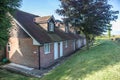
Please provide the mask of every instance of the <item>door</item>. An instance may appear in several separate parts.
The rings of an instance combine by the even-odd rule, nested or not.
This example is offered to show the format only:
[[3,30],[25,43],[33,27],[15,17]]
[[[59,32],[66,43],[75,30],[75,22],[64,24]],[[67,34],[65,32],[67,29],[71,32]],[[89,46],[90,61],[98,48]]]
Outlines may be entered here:
[[75,39],[73,42],[73,48],[75,51]]
[[58,43],[56,41],[54,44],[54,59],[58,59]]
[[64,56],[63,55],[63,42],[60,42],[60,57]]
[[82,47],[81,46],[81,42],[79,38],[78,43],[78,48]]

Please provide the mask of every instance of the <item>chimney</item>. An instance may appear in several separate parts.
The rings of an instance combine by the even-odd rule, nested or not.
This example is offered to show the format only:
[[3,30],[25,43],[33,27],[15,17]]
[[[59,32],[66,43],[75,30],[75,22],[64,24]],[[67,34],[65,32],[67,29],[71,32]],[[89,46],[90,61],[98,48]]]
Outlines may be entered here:
[[68,33],[69,33],[69,28],[68,24],[66,25],[65,23],[65,32]]
[[33,23],[34,22],[39,24],[40,17],[36,17],[33,19]]
[[64,23],[65,31],[67,33],[69,33],[69,25],[70,27],[68,19],[66,18],[63,19]]

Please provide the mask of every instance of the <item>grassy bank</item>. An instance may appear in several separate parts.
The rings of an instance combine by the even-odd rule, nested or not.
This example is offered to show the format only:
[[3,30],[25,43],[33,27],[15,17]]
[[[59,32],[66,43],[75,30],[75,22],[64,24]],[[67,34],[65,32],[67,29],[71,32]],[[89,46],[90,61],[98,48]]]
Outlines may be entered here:
[[0,70],[0,80],[120,80],[120,49],[120,45],[119,45],[112,41],[106,40],[100,42],[102,43],[97,42],[97,44],[95,44],[99,46],[92,47],[89,51],[79,51],[75,54],[70,57],[69,59],[52,71],[43,77],[39,79],[37,78],[32,78],[26,77],[12,73],[2,70]]

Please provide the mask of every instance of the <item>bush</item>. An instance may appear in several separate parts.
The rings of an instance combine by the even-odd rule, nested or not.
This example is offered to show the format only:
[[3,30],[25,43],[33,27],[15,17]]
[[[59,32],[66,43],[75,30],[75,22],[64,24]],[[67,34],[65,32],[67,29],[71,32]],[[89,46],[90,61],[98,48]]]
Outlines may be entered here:
[[5,58],[1,61],[4,63],[8,63],[10,61],[6,58]]
[[119,41],[120,39],[120,38],[116,37],[114,37],[112,38],[110,39],[114,41]]
[[119,43],[120,43],[120,38],[114,38],[114,42],[115,41]]
[[2,59],[6,57],[5,53],[5,49],[3,48],[1,48],[0,53],[0,61],[2,61]]

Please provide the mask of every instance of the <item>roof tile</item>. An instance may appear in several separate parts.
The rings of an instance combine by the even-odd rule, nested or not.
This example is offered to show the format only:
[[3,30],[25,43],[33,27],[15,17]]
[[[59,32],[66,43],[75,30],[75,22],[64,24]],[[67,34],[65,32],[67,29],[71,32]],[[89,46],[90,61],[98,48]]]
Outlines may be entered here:
[[[71,33],[66,33],[59,29],[60,28],[55,28],[55,32],[51,33],[48,32],[34,22],[34,18],[38,17],[39,16],[28,13],[18,10],[15,12],[14,18],[27,30],[32,37],[36,39],[39,43],[43,44],[44,43],[49,43],[57,41],[70,40],[77,39],[81,37],[79,35],[75,35]],[[49,19],[50,17],[51,16],[47,16],[45,17],[40,17],[40,21],[45,21]]]

